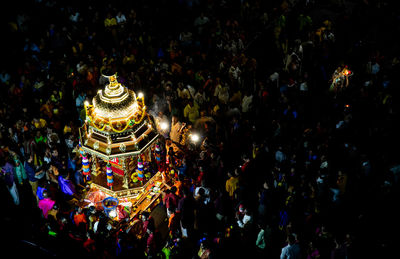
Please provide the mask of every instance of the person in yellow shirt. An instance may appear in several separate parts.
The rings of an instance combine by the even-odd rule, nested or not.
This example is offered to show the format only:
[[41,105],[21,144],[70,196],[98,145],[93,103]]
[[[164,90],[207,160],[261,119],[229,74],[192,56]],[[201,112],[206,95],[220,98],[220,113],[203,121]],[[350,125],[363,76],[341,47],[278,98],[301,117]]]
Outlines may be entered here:
[[106,28],[110,28],[114,26],[117,26],[117,22],[115,17],[112,17],[111,13],[108,13],[107,16],[108,17],[104,20],[104,24]]
[[198,105],[193,102],[194,101],[190,99],[184,109],[184,117],[193,124],[194,124],[199,117],[199,109]]
[[232,175],[232,173],[228,172],[228,176],[230,177],[226,182],[226,190],[232,200],[234,198],[234,194],[237,189],[239,185],[239,177],[238,172],[239,172],[236,168],[235,170],[235,175]]

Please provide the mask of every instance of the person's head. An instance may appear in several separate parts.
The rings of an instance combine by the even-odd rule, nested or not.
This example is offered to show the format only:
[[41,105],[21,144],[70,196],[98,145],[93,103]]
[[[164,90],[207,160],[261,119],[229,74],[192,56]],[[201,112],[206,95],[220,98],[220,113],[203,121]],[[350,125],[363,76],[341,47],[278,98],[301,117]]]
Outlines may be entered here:
[[176,193],[177,189],[177,187],[176,186],[172,186],[170,189],[171,191],[171,193]]
[[150,234],[154,232],[155,230],[155,228],[153,224],[148,224],[147,229],[147,233]]
[[234,172],[235,176],[239,176],[241,168],[237,167],[234,169]]
[[150,216],[149,212],[146,211],[142,213],[141,216],[141,220],[144,221],[145,221],[149,219],[149,214]]
[[291,245],[292,245],[296,242],[296,238],[294,234],[289,234],[287,238],[287,242]]
[[178,118],[177,115],[173,115],[172,118],[172,123],[174,124],[178,122]]
[[199,196],[204,197],[205,196],[205,192],[204,188],[200,188],[198,192]]
[[264,181],[263,186],[264,189],[269,189],[269,186],[267,181]]
[[58,155],[58,150],[57,149],[53,149],[51,152],[51,154],[53,157],[57,157]]

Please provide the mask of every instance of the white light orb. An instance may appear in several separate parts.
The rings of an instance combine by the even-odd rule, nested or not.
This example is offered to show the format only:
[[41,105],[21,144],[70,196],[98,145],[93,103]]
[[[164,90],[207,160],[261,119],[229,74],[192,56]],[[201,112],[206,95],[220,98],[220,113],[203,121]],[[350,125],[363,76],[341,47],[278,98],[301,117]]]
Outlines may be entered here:
[[161,122],[160,125],[161,130],[167,130],[168,128],[168,123],[166,122]]
[[200,140],[200,136],[197,134],[191,134],[191,140],[196,143]]
[[115,218],[117,215],[116,209],[115,211],[114,209],[109,212],[109,217],[111,218]]

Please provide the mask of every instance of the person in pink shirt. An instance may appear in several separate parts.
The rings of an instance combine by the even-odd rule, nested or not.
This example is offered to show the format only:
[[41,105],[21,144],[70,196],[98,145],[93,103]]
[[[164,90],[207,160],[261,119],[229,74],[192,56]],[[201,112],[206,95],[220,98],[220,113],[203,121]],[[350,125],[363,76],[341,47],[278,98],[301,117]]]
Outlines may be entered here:
[[48,215],[48,213],[53,207],[55,203],[55,201],[51,199],[48,195],[47,191],[44,191],[43,194],[43,199],[39,201],[38,206],[42,211],[43,212],[43,216],[47,219]]

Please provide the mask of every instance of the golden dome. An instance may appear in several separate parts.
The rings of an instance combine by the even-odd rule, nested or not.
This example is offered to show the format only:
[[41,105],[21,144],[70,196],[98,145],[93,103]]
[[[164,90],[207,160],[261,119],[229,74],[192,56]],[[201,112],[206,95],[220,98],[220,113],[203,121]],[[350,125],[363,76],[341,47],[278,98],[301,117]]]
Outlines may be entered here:
[[105,90],[99,90],[97,95],[93,99],[93,109],[92,114],[97,117],[104,119],[113,120],[123,118],[128,118],[132,116],[137,112],[138,108],[136,97],[135,93],[123,86],[116,80],[116,76],[109,76],[110,83],[106,85]]
[[100,130],[105,130],[107,131],[112,129],[118,132],[128,129],[131,125],[140,123],[146,114],[143,97],[140,95],[137,97],[134,91],[128,89],[118,82],[115,75],[110,76],[104,76],[109,79],[109,81],[104,90],[99,90],[97,94],[93,99],[93,105],[87,105],[86,109],[87,111],[87,118],[92,126]]

